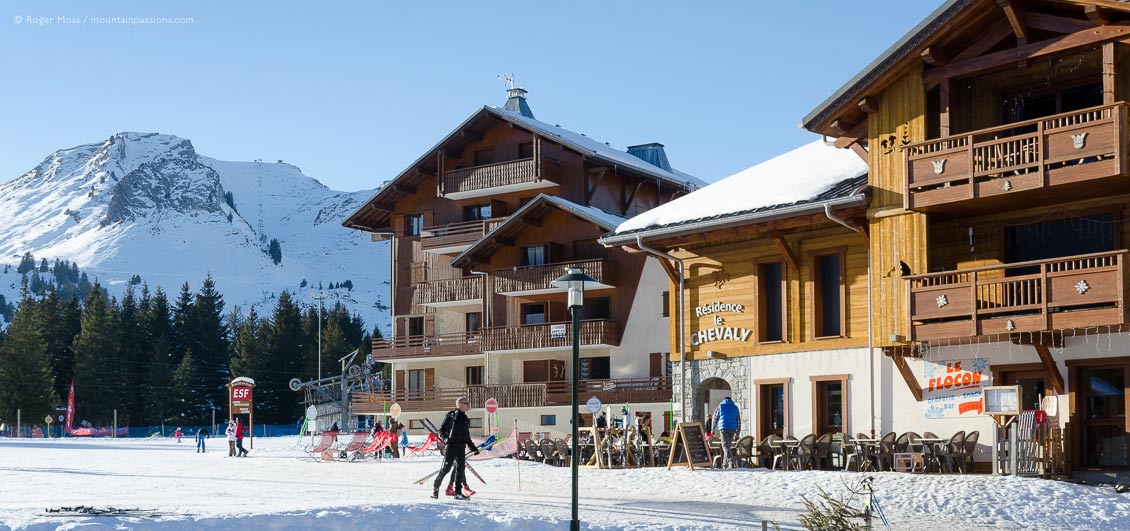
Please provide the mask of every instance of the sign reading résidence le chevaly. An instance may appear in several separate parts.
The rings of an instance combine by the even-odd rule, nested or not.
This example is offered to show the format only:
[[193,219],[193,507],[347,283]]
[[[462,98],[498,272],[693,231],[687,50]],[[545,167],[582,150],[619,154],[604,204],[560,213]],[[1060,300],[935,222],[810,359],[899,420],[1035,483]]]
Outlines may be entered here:
[[694,309],[696,317],[703,318],[714,314],[713,321],[714,327],[700,330],[691,334],[690,339],[691,346],[698,346],[705,343],[724,340],[743,341],[748,341],[752,335],[752,331],[746,328],[725,326],[725,319],[720,315],[714,315],[725,312],[744,313],[744,305],[716,302],[700,305]]

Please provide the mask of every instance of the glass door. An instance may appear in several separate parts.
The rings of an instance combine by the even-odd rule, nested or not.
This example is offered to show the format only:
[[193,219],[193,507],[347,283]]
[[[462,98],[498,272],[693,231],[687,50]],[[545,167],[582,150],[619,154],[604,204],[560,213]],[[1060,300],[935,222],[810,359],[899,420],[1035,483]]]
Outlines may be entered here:
[[1081,406],[1081,424],[1083,463],[1089,467],[1126,467],[1128,463],[1127,458],[1125,374],[1124,366],[1082,367],[1081,392],[1083,399]]

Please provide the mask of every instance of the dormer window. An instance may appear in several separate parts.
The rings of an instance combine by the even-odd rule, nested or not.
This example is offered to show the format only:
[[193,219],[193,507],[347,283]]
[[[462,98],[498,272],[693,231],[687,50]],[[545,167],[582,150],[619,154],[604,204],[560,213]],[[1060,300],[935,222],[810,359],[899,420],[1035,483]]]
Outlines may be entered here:
[[486,220],[492,218],[492,209],[490,204],[484,204],[482,205],[473,205],[464,207],[464,221],[473,221]]
[[484,150],[478,150],[474,152],[474,165],[478,166],[490,164],[493,162],[493,151],[490,149],[486,149]]

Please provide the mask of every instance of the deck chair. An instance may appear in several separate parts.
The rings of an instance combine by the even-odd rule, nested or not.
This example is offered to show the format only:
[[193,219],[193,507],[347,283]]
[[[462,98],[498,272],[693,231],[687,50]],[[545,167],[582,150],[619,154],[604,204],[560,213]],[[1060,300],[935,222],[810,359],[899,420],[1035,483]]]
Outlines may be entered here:
[[356,431],[351,438],[339,451],[339,457],[346,458],[351,461],[362,457],[361,450],[365,447],[368,436],[368,432],[364,431]]
[[369,456],[375,457],[386,448],[390,446],[395,436],[389,432],[382,432],[375,435],[372,441],[361,449],[360,452],[362,458]]
[[772,468],[775,463],[774,459],[779,450],[770,443],[777,440],[780,440],[780,437],[774,434],[772,434],[765,437],[758,446],[758,465],[764,468]]
[[428,434],[427,438],[418,446],[410,446],[406,447],[405,456],[439,455],[441,451],[441,441],[433,434]]
[[539,443],[539,448],[543,457],[542,462],[548,465],[557,466],[558,459],[555,444],[552,440],[547,438],[548,439],[542,439]]
[[324,452],[330,451],[329,457],[332,459],[332,448],[336,436],[336,432],[323,432],[320,439],[317,444],[304,448],[304,451],[317,461],[321,459]]

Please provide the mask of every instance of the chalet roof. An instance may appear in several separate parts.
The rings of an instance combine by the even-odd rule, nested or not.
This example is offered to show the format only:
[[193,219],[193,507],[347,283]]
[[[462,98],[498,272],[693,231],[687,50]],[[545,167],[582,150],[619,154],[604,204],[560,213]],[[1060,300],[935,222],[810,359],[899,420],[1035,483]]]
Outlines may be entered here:
[[627,219],[604,211],[594,207],[581,205],[556,196],[539,194],[524,205],[452,260],[451,265],[461,268],[469,258],[476,255],[490,254],[497,245],[495,238],[504,237],[522,230],[524,226],[520,221],[528,216],[542,217],[548,209],[560,209],[592,223],[605,231],[613,230]]
[[737,173],[699,190],[636,216],[618,226],[614,232],[603,237],[600,243],[613,244],[634,241],[637,234],[647,238],[720,227],[738,222],[756,222],[799,214],[813,208],[822,208],[823,203],[832,203],[836,206],[846,206],[867,201],[864,192],[867,182],[867,164],[850,150],[836,148],[820,139]]
[[484,121],[501,120],[535,133],[584,155],[611,166],[617,170],[635,174],[641,177],[654,178],[689,191],[705,185],[704,181],[675,169],[668,171],[587,136],[498,107],[484,106],[469,117],[393,179],[385,183],[373,196],[347,217],[343,224],[348,227],[375,231],[387,228],[388,220],[397,201],[415,192],[415,186],[430,173],[434,174],[435,152],[442,147],[465,145],[470,142],[462,133],[473,127],[483,127]]
[[891,67],[904,59],[918,46],[935,35],[948,21],[970,5],[978,3],[978,0],[948,0],[939,7],[841,87],[802,119],[801,127],[811,130],[829,117],[830,113],[847,103],[861,96],[861,91]]

